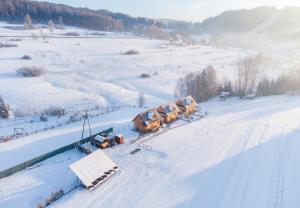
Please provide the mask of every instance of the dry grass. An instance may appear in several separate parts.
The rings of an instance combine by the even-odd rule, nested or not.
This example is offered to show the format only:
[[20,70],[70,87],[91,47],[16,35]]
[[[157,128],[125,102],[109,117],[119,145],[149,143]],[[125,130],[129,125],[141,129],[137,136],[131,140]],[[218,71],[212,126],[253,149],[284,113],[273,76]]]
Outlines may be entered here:
[[7,43],[0,43],[0,48],[5,48],[18,47],[18,45],[17,44]]
[[134,55],[139,54],[139,52],[135,50],[130,50],[126,52],[125,51],[124,55]]
[[19,69],[16,71],[24,77],[38,77],[43,75],[44,73],[45,75],[45,70],[41,67],[23,67]]

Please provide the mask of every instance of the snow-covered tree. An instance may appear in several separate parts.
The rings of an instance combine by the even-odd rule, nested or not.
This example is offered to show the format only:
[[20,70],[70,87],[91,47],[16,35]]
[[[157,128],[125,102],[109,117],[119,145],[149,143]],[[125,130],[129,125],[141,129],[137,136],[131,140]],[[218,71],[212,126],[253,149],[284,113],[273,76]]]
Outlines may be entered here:
[[177,84],[175,90],[175,96],[178,98],[184,97],[190,95],[194,97],[197,102],[202,102],[206,101],[216,95],[218,90],[217,82],[216,73],[213,67],[209,66],[202,71],[203,72],[195,73],[191,73],[187,74],[184,78],[180,78],[177,82]]
[[27,14],[26,16],[25,14],[24,21],[24,28],[27,29],[33,29],[34,26],[33,25],[32,20],[29,14]]
[[61,15],[58,20],[58,25],[60,29],[61,27],[61,30],[64,26],[63,19]]
[[0,98],[0,118],[5,119],[9,118],[10,114],[10,110],[9,106],[5,104],[1,96]]
[[54,22],[51,20],[49,20],[48,23],[48,28],[51,33],[52,35],[55,27],[55,26]]

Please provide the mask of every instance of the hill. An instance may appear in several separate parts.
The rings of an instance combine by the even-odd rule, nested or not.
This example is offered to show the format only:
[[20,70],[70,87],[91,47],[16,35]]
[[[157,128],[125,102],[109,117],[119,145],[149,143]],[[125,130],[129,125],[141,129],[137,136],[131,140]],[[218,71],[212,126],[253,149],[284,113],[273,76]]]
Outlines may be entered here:
[[274,7],[267,7],[265,6],[252,9],[247,9],[232,11],[227,11],[217,16],[208,18],[201,23],[197,23],[196,26],[204,33],[212,33],[216,34],[225,33],[241,33],[254,32],[252,31],[263,33],[275,33],[292,32],[300,28],[300,7],[287,7],[282,9],[278,9]]
[[161,26],[152,19],[142,18],[135,18],[125,14],[117,13],[113,13],[106,10],[93,10],[86,8],[77,8],[61,4],[57,4],[45,2],[41,2],[22,0],[0,0],[0,20],[15,22],[23,22],[25,14],[29,14],[31,16],[34,22],[43,23],[47,23],[50,19],[57,23],[61,16],[65,25],[75,26],[92,29],[108,31],[133,31],[136,27],[141,25],[145,27],[149,27],[153,25]]

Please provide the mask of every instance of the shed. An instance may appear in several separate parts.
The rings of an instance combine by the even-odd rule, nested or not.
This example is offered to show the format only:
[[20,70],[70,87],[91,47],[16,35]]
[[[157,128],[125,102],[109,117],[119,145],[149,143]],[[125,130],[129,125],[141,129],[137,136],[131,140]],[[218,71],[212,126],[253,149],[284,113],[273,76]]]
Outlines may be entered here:
[[100,149],[90,154],[78,161],[70,165],[70,169],[76,174],[81,181],[84,186],[89,190],[92,190],[96,188],[118,171],[118,166]]
[[177,101],[176,104],[179,108],[180,109],[180,113],[181,113],[187,116],[194,112],[196,112],[197,104],[195,100],[192,96],[188,96],[184,98]]
[[157,110],[163,118],[164,123],[169,123],[177,119],[179,114],[180,110],[176,104],[174,103],[170,103],[163,105],[158,108]]
[[160,128],[162,124],[162,118],[156,109],[151,109],[147,111],[139,114],[133,119],[136,129],[137,129],[142,132],[146,133],[154,131]]
[[221,101],[225,101],[226,99],[231,97],[231,93],[230,92],[222,91],[219,96],[219,97]]

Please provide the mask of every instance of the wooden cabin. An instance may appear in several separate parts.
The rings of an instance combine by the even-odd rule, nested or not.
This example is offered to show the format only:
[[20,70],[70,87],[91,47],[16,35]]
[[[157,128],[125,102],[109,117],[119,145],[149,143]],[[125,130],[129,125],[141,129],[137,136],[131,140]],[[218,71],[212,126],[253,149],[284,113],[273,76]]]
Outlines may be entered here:
[[165,123],[167,124],[177,119],[180,111],[178,107],[175,103],[171,103],[167,104],[160,106],[157,110],[162,117],[164,122]]
[[184,116],[189,116],[191,113],[196,112],[197,104],[195,100],[192,96],[188,96],[184,98],[177,101],[176,104],[179,108],[180,109],[180,113],[186,115]]
[[137,130],[138,130],[141,132],[147,133],[150,132],[157,130],[161,127],[163,120],[162,122],[162,118],[156,109],[151,109],[147,111],[142,113],[141,113],[134,118],[133,121]]

